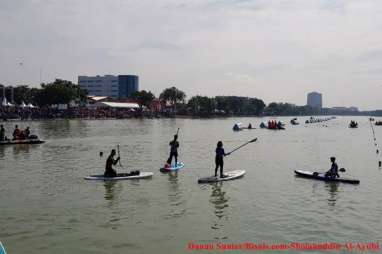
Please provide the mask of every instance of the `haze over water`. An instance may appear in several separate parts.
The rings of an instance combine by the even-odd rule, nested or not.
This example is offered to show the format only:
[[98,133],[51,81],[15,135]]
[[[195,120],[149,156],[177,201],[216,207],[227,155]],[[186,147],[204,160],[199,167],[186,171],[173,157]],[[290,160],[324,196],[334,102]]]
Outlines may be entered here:
[[[291,126],[287,124],[291,118],[279,118],[287,122],[286,131],[274,131],[257,129],[232,132],[234,122],[250,123],[257,128],[266,118],[236,118],[204,120],[186,119],[130,120],[65,120],[17,123],[22,128],[29,125],[34,133],[47,142],[40,145],[18,146],[0,146],[0,238],[9,253],[173,253],[187,253],[187,243],[214,243],[218,242],[235,243],[264,241],[270,243],[309,242],[382,242],[382,184],[382,173],[377,164],[378,158],[376,153],[369,122],[366,117],[339,118],[327,122],[305,125],[305,118],[299,118],[300,126]],[[214,150],[218,140],[222,140],[227,152],[255,137],[259,140],[225,158],[225,170],[242,169],[247,171],[244,178],[220,184],[204,185],[197,184],[197,177],[212,175],[214,166]],[[112,148],[116,148],[120,143],[122,168],[116,165],[118,171],[138,170],[155,172],[153,178],[148,180],[109,182],[85,181],[83,177],[92,174],[103,173],[106,157]],[[330,168],[329,156],[336,156],[339,166],[348,170],[341,175],[360,179],[360,185],[338,184],[328,183],[295,177],[293,170],[298,169],[323,171]],[[167,158],[169,149],[168,144],[179,126],[180,159],[187,166],[176,174],[161,174],[159,169]],[[352,118],[359,122],[359,129],[349,129],[348,124]],[[382,127],[374,126],[378,142],[382,140]],[[9,136],[15,122],[4,124]],[[104,151],[104,158],[99,157],[99,151]]]

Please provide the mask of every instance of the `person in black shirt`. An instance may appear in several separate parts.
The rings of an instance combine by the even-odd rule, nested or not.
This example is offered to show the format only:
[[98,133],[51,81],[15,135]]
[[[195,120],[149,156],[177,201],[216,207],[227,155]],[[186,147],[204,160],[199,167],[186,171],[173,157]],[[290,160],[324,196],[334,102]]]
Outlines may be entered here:
[[227,153],[227,155],[224,150],[222,141],[220,141],[217,143],[217,147],[215,151],[216,155],[215,160],[215,177],[217,177],[217,173],[219,166],[220,168],[220,178],[223,178],[227,176],[223,174],[224,160],[223,161],[224,156],[226,156],[230,154],[231,153]]
[[111,153],[107,159],[105,169],[104,176],[107,177],[115,177],[117,176],[117,172],[112,168],[112,166],[117,164],[120,159],[120,157],[119,157],[116,159],[114,159],[115,153],[116,155],[116,150],[112,148]]
[[177,141],[178,137],[178,135],[174,135],[174,139],[169,143],[170,147],[170,155],[167,161],[167,164],[170,168],[171,166],[173,156],[175,159],[175,167],[177,164],[178,160],[178,154],[179,142]]

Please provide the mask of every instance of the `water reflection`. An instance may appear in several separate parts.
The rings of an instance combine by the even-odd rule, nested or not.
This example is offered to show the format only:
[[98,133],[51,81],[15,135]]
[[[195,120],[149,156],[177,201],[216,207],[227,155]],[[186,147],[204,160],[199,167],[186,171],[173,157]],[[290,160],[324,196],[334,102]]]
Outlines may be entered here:
[[338,186],[339,184],[335,182],[328,182],[325,186],[329,193],[328,204],[330,206],[335,206],[337,200]]
[[117,202],[118,197],[119,195],[122,191],[123,187],[121,183],[117,181],[105,181],[103,185],[104,185],[105,189],[105,193],[104,198],[106,201],[110,201],[108,203],[108,207],[110,208],[114,206]]
[[167,218],[180,217],[185,214],[185,210],[186,211],[182,205],[184,203],[183,196],[183,192],[180,188],[179,183],[178,174],[177,170],[173,172],[169,172],[168,174],[169,186],[169,195],[168,195],[171,207],[169,213],[166,217]]
[[223,182],[219,182],[212,185],[212,192],[210,198],[210,203],[214,205],[214,213],[218,220],[215,220],[212,229],[219,229],[225,226],[224,225],[223,222],[222,224],[223,219],[227,219],[226,208],[229,207],[228,202],[229,198],[226,194],[222,187],[223,187]]

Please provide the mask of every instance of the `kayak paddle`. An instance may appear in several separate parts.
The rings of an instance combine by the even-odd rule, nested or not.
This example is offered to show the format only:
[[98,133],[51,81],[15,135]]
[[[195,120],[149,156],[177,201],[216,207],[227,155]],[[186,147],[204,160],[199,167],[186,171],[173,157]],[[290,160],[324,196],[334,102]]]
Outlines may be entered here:
[[[319,174],[324,174],[328,172],[314,172],[313,175],[317,176]],[[340,168],[339,171],[342,172],[346,172],[346,169],[344,168]]]
[[254,139],[249,141],[238,147],[234,149],[230,152],[227,154],[231,154],[237,150],[249,144],[249,143],[253,143],[253,142],[257,141],[257,138]]

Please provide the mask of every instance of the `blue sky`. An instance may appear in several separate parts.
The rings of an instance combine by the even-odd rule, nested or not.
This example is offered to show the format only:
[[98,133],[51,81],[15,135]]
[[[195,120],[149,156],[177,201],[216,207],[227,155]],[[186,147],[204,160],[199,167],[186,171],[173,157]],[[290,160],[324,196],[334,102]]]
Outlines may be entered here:
[[307,92],[318,91],[324,94],[324,106],[357,106],[363,109],[382,108],[382,2],[377,0],[197,0],[166,0],[160,1],[130,0],[0,0],[0,83],[9,84],[29,83],[37,86],[42,72],[42,81],[49,82],[58,77],[77,82],[77,75],[114,74],[136,74],[140,76],[140,89],[152,90],[157,96],[163,88],[174,85],[185,91],[187,95],[238,95],[262,98],[266,102],[279,101],[305,105]]

